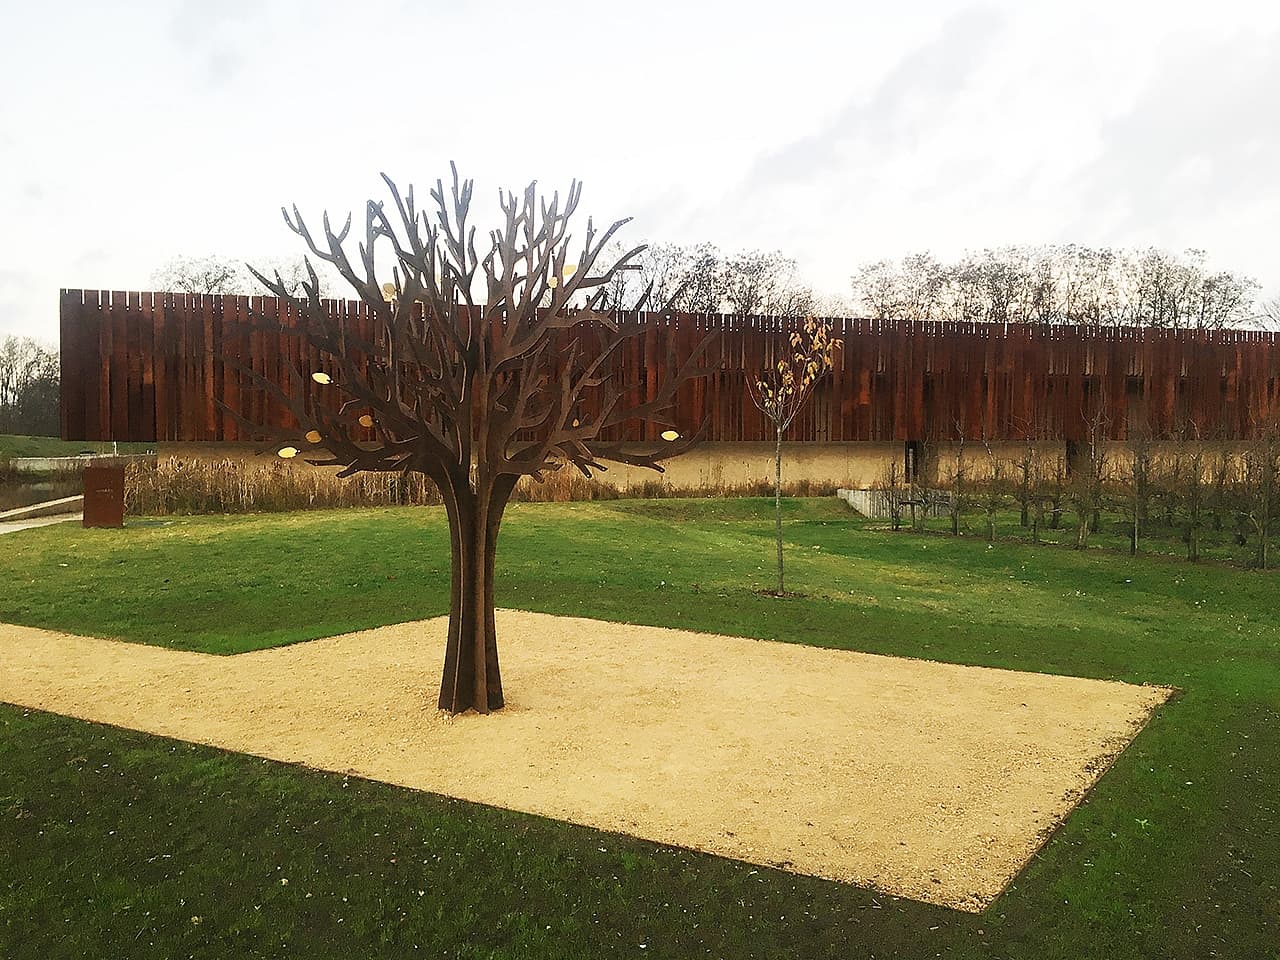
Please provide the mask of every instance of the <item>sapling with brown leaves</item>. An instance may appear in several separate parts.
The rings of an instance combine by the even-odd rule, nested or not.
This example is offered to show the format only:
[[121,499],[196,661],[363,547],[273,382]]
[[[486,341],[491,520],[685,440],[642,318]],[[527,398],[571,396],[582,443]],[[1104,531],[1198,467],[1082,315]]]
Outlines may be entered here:
[[804,406],[816,384],[833,369],[840,341],[832,337],[831,321],[809,317],[791,331],[780,351],[777,360],[766,369],[747,378],[748,391],[754,404],[772,424],[775,432],[775,513],[777,584],[776,596],[785,596],[781,494],[782,436]]

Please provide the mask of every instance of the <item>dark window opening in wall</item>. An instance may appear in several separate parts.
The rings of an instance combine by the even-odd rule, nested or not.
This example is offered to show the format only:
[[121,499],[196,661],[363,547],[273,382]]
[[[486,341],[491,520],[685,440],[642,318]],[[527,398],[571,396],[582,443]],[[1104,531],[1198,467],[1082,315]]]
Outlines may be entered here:
[[1068,477],[1072,475],[1076,464],[1080,461],[1083,455],[1083,446],[1081,442],[1067,439],[1066,444],[1065,460],[1066,470]]
[[906,483],[916,483],[921,479],[923,468],[923,459],[922,442],[917,440],[907,440],[905,444],[905,451],[904,470]]

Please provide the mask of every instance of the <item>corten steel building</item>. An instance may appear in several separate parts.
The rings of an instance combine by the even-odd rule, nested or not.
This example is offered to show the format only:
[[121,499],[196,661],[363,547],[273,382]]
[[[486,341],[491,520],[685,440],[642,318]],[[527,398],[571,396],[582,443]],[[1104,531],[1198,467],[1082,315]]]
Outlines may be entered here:
[[[835,319],[835,334],[843,343],[833,374],[823,380],[789,432],[788,471],[818,481],[869,487],[892,461],[919,470],[922,449],[941,460],[960,438],[1020,449],[1031,439],[1043,453],[1068,454],[1092,433],[1119,445],[1137,429],[1165,444],[1193,436],[1228,444],[1244,441],[1280,415],[1280,335],[1269,332]],[[61,296],[62,437],[73,440],[156,441],[159,451],[192,453],[248,450],[251,439],[223,405],[254,423],[292,427],[291,415],[236,367],[242,365],[283,386],[292,367],[305,379],[321,362],[300,349],[297,338],[248,328],[250,316],[275,318],[287,327],[297,321],[288,305],[273,298],[63,289]],[[767,477],[772,450],[771,426],[751,403],[746,386],[750,372],[767,368],[785,344],[784,321],[764,317],[652,313],[639,316],[640,332],[614,358],[613,372],[641,392],[656,392],[671,343],[685,354],[707,333],[718,334],[710,357],[716,372],[681,389],[674,418],[687,431],[706,423],[706,443],[668,466],[674,483],[737,482]],[[356,301],[331,301],[331,308],[360,338],[376,340],[368,308]],[[623,424],[613,439],[652,440],[643,424]],[[653,477],[616,467],[609,476],[618,483]]]

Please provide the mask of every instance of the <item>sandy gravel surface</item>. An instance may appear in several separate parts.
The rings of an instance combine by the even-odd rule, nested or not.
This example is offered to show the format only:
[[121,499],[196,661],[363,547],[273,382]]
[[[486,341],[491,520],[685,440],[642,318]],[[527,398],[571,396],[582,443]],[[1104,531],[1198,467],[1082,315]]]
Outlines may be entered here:
[[502,610],[497,621],[508,707],[497,715],[449,718],[434,709],[445,631],[444,619],[403,624],[233,657],[218,657],[0,624],[0,700],[566,820],[969,910],[979,910],[997,895],[1170,692],[1162,688],[971,667]]

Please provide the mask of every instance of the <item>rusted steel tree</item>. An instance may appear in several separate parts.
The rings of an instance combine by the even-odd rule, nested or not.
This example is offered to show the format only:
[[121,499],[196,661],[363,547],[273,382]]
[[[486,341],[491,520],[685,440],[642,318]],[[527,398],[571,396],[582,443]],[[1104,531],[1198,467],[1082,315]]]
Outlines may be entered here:
[[831,321],[810,317],[790,333],[787,344],[775,366],[748,377],[748,388],[752,401],[774,426],[776,435],[775,460],[775,524],[776,528],[777,596],[785,596],[784,579],[781,497],[782,436],[802,409],[816,383],[833,369],[836,351],[840,349],[841,341],[832,337]]
[[[639,246],[607,264],[600,255],[626,219],[598,234],[589,219],[577,262],[570,262],[570,224],[579,204],[581,185],[575,180],[563,200],[557,192],[548,200],[532,184],[521,194],[499,192],[502,220],[480,252],[469,219],[474,181],[460,181],[454,167],[450,191],[438,180],[427,210],[418,210],[412,186],[403,193],[383,174],[393,205],[369,201],[364,235],[354,262],[346,250],[352,217],[336,232],[324,215],[322,236],[315,235],[296,207],[283,213],[286,224],[306,242],[312,256],[331,265],[367,304],[378,331],[370,342],[324,308],[310,260],[303,293],[294,297],[282,279],[255,274],[276,297],[291,302],[301,320],[295,328],[272,317],[253,317],[250,325],[297,337],[323,359],[319,369],[289,371],[289,388],[242,367],[247,378],[286,405],[299,422],[298,435],[271,434],[288,458],[310,445],[326,454],[307,459],[317,466],[341,466],[340,477],[363,471],[418,471],[432,479],[442,493],[451,531],[452,580],[448,637],[438,705],[449,712],[497,710],[504,705],[494,621],[494,558],[503,512],[519,479],[571,466],[589,477],[609,461],[662,470],[661,462],[687,450],[700,438],[701,428],[680,433],[669,419],[678,387],[705,373],[706,338],[685,357],[668,356],[664,380],[641,401],[615,376],[609,362],[626,338],[642,333],[639,316],[597,310],[609,281],[645,248]],[[630,419],[665,425],[662,441],[638,445],[600,438]],[[393,259],[390,284],[379,283],[375,269],[388,252]],[[338,391],[342,404],[319,402],[318,391]]]

